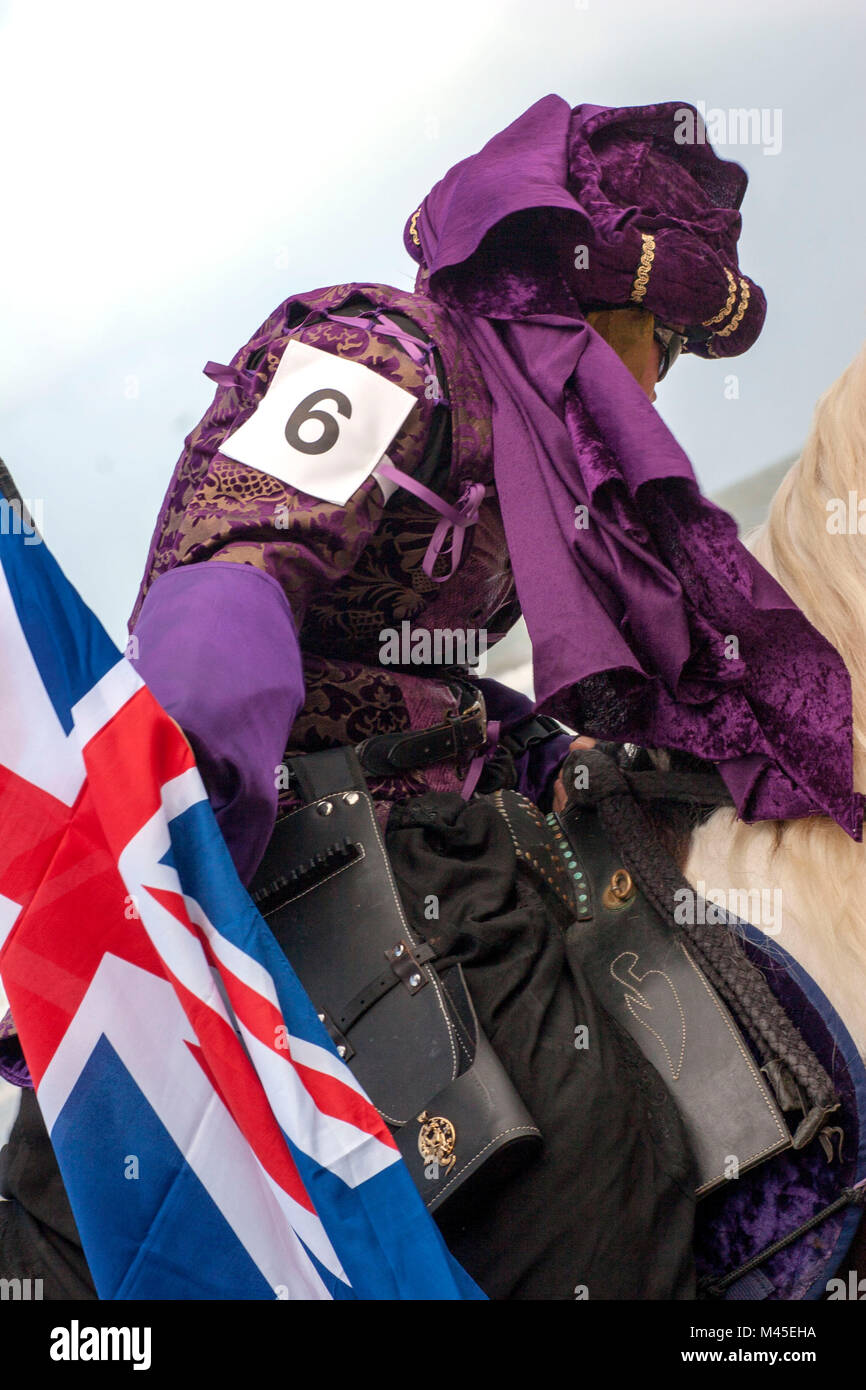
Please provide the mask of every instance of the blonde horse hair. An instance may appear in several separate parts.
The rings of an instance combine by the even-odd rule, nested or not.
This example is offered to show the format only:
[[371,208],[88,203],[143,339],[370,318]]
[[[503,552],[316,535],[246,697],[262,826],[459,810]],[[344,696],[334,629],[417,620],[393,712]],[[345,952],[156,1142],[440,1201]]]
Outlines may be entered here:
[[[849,493],[866,496],[866,346],[817,403],[811,430],[800,458],[792,465],[771,502],[767,521],[745,539],[749,548],[841,655],[853,682],[854,789],[866,792],[866,503],[863,518],[864,535],[857,532],[857,497],[854,501],[854,534],[839,531],[831,519],[842,506],[848,513]],[[693,838],[687,870],[691,880],[705,850],[724,837],[728,877],[744,883],[760,864],[762,876],[780,884],[794,920],[786,922],[779,943],[799,959],[843,1015],[862,1054],[866,1055],[866,849],[826,817],[748,825],[736,822],[731,811],[718,811]]]

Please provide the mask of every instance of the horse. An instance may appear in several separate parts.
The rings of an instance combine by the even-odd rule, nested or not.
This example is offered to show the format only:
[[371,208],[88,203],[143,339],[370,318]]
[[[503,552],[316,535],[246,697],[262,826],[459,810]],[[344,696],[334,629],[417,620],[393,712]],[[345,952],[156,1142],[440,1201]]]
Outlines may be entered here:
[[[744,537],[744,543],[841,655],[850,673],[853,699],[854,789],[866,792],[866,502],[856,506],[858,485],[866,474],[866,344],[855,359],[819,399],[805,447],[773,496],[766,521]],[[866,1058],[866,858],[863,847],[828,817],[750,824],[738,822],[731,807],[720,807],[692,833],[683,873],[692,885],[736,885],[754,901],[779,903],[782,912],[752,924],[772,937],[809,973],[840,1015],[862,1058]]]
[[[864,1188],[863,1061],[866,1057],[866,858],[863,846],[827,817],[745,824],[729,806],[719,806],[691,831],[681,862],[682,874],[695,890],[714,900],[716,886],[752,904],[773,904],[773,911],[748,915],[753,937],[766,941],[765,965],[780,961],[785,980],[797,979],[796,996],[811,998],[813,1038],[826,1025],[824,1062],[849,1097],[840,1108],[838,1162],[847,1162],[848,1198],[858,1201]],[[765,522],[745,535],[743,542],[842,656],[852,685],[854,789],[866,792],[866,517],[858,502],[858,487],[866,465],[866,345],[818,401],[805,446],[774,494]],[[767,1165],[769,1175],[751,1174],[752,1186],[699,1209],[698,1242],[711,1269],[720,1243],[731,1246],[720,1265],[758,1266],[745,1279],[762,1279],[734,1297],[860,1298],[864,1230],[856,1231],[863,1206],[826,1218],[818,1211],[809,1216],[807,1189],[826,1213],[832,1193],[829,1138],[823,1160],[814,1145],[796,1157],[802,1166],[795,1172],[790,1154]],[[755,1247],[771,1247],[773,1235],[785,1230],[784,1221],[758,1241],[747,1235],[757,1216],[792,1202],[794,1210],[816,1223],[804,1241],[821,1243],[825,1260],[798,1266],[791,1248],[768,1262],[754,1258]]]

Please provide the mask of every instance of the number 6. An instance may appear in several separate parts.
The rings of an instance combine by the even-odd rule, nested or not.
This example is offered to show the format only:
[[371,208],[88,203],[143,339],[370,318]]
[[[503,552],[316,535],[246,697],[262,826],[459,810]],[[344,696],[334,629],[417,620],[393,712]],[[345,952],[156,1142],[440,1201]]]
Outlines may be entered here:
[[[345,394],[337,390],[323,388],[311,393],[301,401],[291,414],[285,426],[285,437],[290,446],[306,454],[321,454],[333,447],[339,436],[339,424],[332,416],[322,411],[317,411],[311,408],[324,398],[335,401],[338,414],[350,419],[352,412],[352,404]],[[299,432],[301,425],[310,418],[320,422],[322,426],[322,433],[315,441],[308,441],[301,439]]]

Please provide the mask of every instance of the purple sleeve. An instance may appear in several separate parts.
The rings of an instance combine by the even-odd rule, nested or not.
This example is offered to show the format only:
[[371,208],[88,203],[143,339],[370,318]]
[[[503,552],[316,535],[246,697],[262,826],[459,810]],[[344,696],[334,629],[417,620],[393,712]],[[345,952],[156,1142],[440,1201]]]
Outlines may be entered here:
[[[552,783],[561,764],[568,752],[573,735],[563,731],[562,736],[553,738],[528,750],[515,764],[518,777],[517,790],[545,809],[552,795]],[[533,713],[534,707],[528,697],[490,678],[483,678],[477,682],[483,693],[489,718],[502,721],[501,735],[506,733],[511,726]]]
[[561,766],[570,749],[570,745],[574,735],[566,733],[551,739],[529,751],[524,762],[524,772],[518,789],[545,811],[551,807],[553,793],[553,784]]
[[305,699],[301,658],[290,606],[279,584],[266,573],[246,564],[215,562],[173,568],[156,579],[148,591],[126,653],[163,708],[179,723],[191,744],[221,830],[243,883],[251,881],[273,829],[277,805],[276,768],[281,764],[292,724]]

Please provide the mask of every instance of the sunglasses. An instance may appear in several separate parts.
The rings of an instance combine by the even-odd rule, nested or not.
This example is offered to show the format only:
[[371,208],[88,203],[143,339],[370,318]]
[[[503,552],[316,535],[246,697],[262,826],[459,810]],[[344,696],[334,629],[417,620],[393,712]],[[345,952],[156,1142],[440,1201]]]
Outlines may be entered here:
[[684,335],[661,324],[656,324],[654,328],[654,339],[660,344],[662,351],[657,381],[662,381],[680,354],[684,341]]

